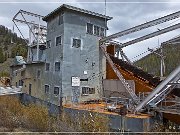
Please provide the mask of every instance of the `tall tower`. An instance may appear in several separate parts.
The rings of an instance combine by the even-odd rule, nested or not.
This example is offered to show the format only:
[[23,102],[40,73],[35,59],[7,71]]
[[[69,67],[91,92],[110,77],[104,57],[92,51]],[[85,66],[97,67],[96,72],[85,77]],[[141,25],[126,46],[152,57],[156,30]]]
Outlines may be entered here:
[[105,73],[105,62],[99,48],[99,39],[105,36],[107,28],[106,24],[108,20],[113,18],[106,16],[93,12],[82,9],[64,4],[43,18],[43,20],[47,22],[47,40],[45,76],[45,84],[49,87],[50,91],[47,96],[50,100],[55,101],[60,98],[52,94],[59,92],[59,96],[63,98],[66,102],[80,102],[86,100],[93,99],[97,99],[101,96],[102,88],[102,78]]

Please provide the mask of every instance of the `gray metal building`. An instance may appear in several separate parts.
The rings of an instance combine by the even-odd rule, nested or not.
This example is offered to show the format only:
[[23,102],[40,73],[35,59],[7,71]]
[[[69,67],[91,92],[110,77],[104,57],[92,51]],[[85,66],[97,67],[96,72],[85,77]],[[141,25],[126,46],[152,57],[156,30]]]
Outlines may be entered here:
[[102,82],[103,74],[105,78],[106,62],[101,53],[99,49],[99,39],[105,36],[107,27],[106,25],[108,20],[113,18],[96,13],[82,9],[67,5],[64,4],[43,18],[43,20],[47,22],[47,42],[46,57],[45,86],[49,92],[49,99],[54,99],[50,102],[60,99],[53,95],[57,91],[59,91],[59,97],[63,97],[65,102],[79,102],[90,99],[96,99],[101,96],[102,88]]

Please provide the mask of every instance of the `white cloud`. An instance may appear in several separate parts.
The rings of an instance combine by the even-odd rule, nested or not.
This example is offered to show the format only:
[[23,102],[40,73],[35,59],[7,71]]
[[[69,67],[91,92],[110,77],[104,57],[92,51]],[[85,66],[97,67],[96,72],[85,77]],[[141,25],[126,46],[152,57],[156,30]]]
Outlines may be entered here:
[[[122,0],[106,0],[107,2],[106,6],[106,11],[107,15],[112,16],[114,20],[110,20],[108,24],[109,25],[109,29],[108,33],[109,35],[126,29],[143,23],[150,20],[158,18],[171,13],[178,11],[180,6],[180,2],[177,0],[159,0],[156,2],[167,2],[165,3],[144,3],[147,2],[152,2],[152,0],[143,1],[141,0],[128,0],[128,1]],[[24,3],[19,0],[7,0],[6,3],[0,3],[0,24],[12,29],[13,24],[11,20],[16,13],[21,9],[33,12],[39,14],[44,15],[44,16],[60,6],[60,5],[64,3],[68,4],[89,10],[91,10],[103,14],[105,13],[105,0],[60,0],[62,1],[56,0],[47,0],[49,1],[41,0],[29,0],[30,3]],[[138,43],[134,45],[125,48],[125,51],[130,58],[138,54],[147,49],[147,45],[152,46],[157,44],[157,38],[153,38],[144,42]],[[157,26],[151,29],[126,36],[123,38],[121,38],[121,41],[124,42],[135,38],[144,35],[145,33],[149,33],[156,30],[158,26],[158,28],[162,28],[170,23],[169,22],[164,25]],[[158,37],[164,41],[174,36],[180,32],[173,32]],[[23,29],[23,33],[27,36],[28,30],[22,24],[21,27]],[[28,2],[28,0],[23,0],[24,2]],[[144,2],[142,3],[136,3],[138,2]],[[170,1],[172,3],[166,3]],[[126,3],[129,1],[131,3]],[[17,28],[16,31],[17,33]]]

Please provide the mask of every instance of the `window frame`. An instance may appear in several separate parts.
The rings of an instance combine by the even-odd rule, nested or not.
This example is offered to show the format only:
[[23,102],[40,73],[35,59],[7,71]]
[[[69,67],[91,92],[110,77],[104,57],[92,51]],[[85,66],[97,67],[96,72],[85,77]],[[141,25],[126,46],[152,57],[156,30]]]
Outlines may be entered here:
[[[45,63],[45,71],[51,71],[50,70],[50,63]],[[49,64],[49,69],[47,70],[47,64]]]
[[[89,95],[89,87],[88,86],[84,86],[81,88],[81,92],[83,96],[85,96]],[[87,88],[86,91],[86,93],[83,92],[83,88]]]
[[[79,38],[72,38],[72,47],[75,48],[81,48],[82,42],[83,41]],[[75,42],[76,40],[76,44],[79,39],[80,43],[80,45],[78,46],[76,45],[78,44],[74,45],[74,40]]]
[[[41,77],[41,70],[39,69],[37,69],[37,79],[40,79]],[[38,75],[38,73],[39,73],[39,74]]]
[[[84,86],[81,88],[81,92],[82,96],[87,96],[93,94],[95,94],[95,87]],[[86,93],[83,93],[83,88],[87,88],[86,91]],[[91,93],[90,89],[94,89],[93,90]]]
[[[59,26],[63,24],[64,24],[64,13],[60,13],[62,14],[59,14],[58,19],[58,24]],[[63,19],[62,20],[60,24],[60,19]],[[61,18],[61,17],[62,17],[63,18]]]
[[[100,28],[99,36],[104,37],[105,37],[105,28],[101,27]],[[102,28],[103,30],[103,35],[102,32]]]
[[[100,36],[100,29],[101,27],[97,25],[93,25],[94,27],[93,26],[94,31],[93,34],[97,36]],[[97,33],[95,33],[95,28],[96,26],[97,30],[96,32],[99,32]]]
[[[86,23],[86,33],[92,35],[93,35],[94,31],[94,25],[91,23]],[[88,30],[88,24],[92,25],[92,33],[89,33]]]
[[[47,48],[51,48],[51,40],[47,40],[46,42],[46,46]],[[49,44],[50,42],[49,47],[47,43],[49,42]]]
[[[55,46],[59,46],[62,45],[62,35],[59,35],[55,37]],[[61,40],[60,44],[57,45],[57,40],[56,40],[59,36]]]
[[[54,86],[53,93],[55,96],[59,96],[60,92],[60,86]],[[58,94],[55,94],[55,88],[58,88]]]
[[[59,72],[61,68],[60,65],[61,67],[61,62],[57,61],[54,63],[54,70],[55,72]],[[56,63],[59,63],[59,70],[56,70]]]
[[[49,84],[45,84],[44,86],[44,90],[45,94],[49,94],[50,92],[50,85]],[[46,91],[46,87],[47,85],[49,89],[47,90],[49,91]]]

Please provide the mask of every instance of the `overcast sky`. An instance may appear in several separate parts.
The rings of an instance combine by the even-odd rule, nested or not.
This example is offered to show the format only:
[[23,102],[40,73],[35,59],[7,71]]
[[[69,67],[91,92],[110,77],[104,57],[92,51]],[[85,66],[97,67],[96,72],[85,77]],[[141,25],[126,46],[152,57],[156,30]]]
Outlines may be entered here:
[[[176,0],[153,0],[155,1],[149,0],[106,0],[106,14],[114,18],[108,22],[109,32],[108,30],[108,35],[115,33],[146,22],[166,15],[175,12],[179,11],[180,7],[180,1]],[[35,13],[45,16],[46,15],[64,3],[82,8],[103,14],[105,14],[105,0],[0,0],[0,25],[4,25],[12,30],[13,24],[12,19],[15,14],[21,9]],[[180,29],[174,31],[148,40],[143,42],[138,43],[128,47],[124,48],[124,51],[131,60],[135,56],[145,51],[147,51],[147,47],[154,48],[152,47],[158,46],[158,38],[160,42],[162,42],[174,37],[180,34]],[[178,19],[167,23],[160,25],[154,27],[147,30],[126,36],[122,38],[118,39],[122,43],[133,39],[146,34],[157,30],[157,28],[161,29],[166,27],[180,22]],[[23,33],[27,36],[28,30],[23,26],[18,25],[22,28]],[[17,29],[14,31],[18,33]]]

